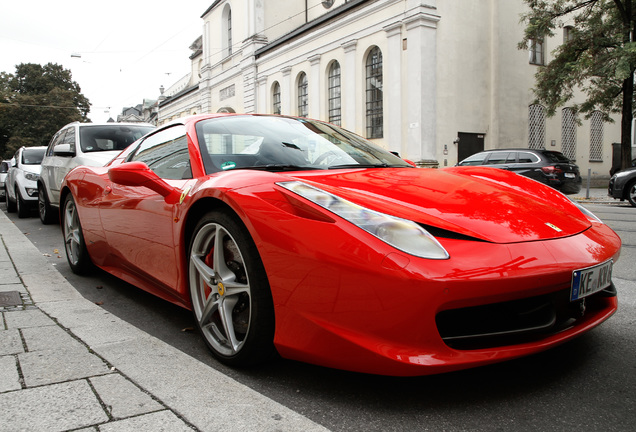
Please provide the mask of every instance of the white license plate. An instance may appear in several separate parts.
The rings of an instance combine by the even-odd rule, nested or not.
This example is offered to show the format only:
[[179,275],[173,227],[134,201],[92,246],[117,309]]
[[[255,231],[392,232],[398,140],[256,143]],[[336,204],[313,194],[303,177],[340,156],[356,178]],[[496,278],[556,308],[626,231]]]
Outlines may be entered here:
[[573,173],[566,173],[563,175],[567,178],[574,178],[577,176]]
[[571,295],[571,301],[583,298],[607,288],[611,283],[613,261],[611,260],[606,262],[589,268],[574,271],[572,276]]

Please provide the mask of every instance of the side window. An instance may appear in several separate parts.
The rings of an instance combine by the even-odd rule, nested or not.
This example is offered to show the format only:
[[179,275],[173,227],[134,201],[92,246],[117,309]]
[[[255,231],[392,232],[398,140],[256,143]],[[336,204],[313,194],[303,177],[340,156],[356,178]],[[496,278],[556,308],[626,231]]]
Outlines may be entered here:
[[538,158],[533,154],[524,152],[520,152],[519,155],[519,163],[533,163],[538,162]]
[[482,165],[486,155],[485,153],[478,153],[476,154],[471,156],[465,159],[457,165],[462,166],[471,166]]
[[184,125],[176,125],[152,135],[143,140],[133,154],[129,157],[128,161],[138,161],[146,163],[158,176],[164,179],[188,179],[192,178],[186,133]]
[[[490,152],[490,157],[488,158],[487,165],[495,165],[504,164],[508,162],[508,156],[510,152],[492,152],[491,154]],[[514,159],[514,155],[513,153],[513,157]]]
[[76,150],[76,146],[75,129],[76,128],[72,127],[68,129],[63,141],[63,144],[69,144],[70,148],[70,151],[74,153]]
[[56,134],[51,141],[46,151],[46,155],[49,156],[53,156],[53,152],[55,147],[61,143],[66,135],[67,129],[64,129]]

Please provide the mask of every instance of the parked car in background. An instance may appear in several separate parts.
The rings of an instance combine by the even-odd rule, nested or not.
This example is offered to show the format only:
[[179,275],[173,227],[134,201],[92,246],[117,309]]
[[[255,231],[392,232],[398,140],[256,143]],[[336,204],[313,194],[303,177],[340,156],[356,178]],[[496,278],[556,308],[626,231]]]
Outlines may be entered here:
[[74,122],[65,126],[53,136],[48,146],[42,165],[42,172],[37,186],[38,190],[38,208],[41,221],[46,224],[53,222],[57,219],[60,187],[65,176],[71,169],[77,166],[103,166],[129,145],[154,129],[154,125],[143,123],[112,123],[98,124]]
[[497,149],[483,151],[468,157],[457,164],[459,166],[491,166],[496,168],[505,169],[533,179],[550,186],[566,194],[574,194],[580,191],[582,182],[579,167],[560,152],[548,150],[524,149]]
[[0,197],[5,197],[5,180],[9,170],[11,166],[11,162],[9,160],[5,160],[0,163]]
[[609,196],[622,201],[627,200],[632,206],[636,207],[636,166],[633,165],[631,168],[627,168],[616,173],[612,176],[609,182],[608,191]]
[[37,202],[38,197],[37,182],[39,178],[41,167],[41,163],[47,147],[42,146],[40,147],[22,147],[17,150],[12,160],[12,166],[9,171],[5,180],[5,197],[8,212],[18,211],[18,217],[23,218],[27,217]]

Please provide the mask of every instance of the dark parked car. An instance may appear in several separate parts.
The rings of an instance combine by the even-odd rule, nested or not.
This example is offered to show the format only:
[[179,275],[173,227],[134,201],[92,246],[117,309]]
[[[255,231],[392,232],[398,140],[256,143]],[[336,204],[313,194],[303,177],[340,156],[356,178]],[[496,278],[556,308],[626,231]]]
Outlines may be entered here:
[[475,154],[458,163],[458,166],[491,166],[496,168],[505,169],[533,179],[553,187],[566,194],[574,194],[580,191],[582,182],[578,166],[561,153],[556,151],[528,149],[498,149],[494,150],[486,150]]
[[610,180],[608,190],[608,195],[616,199],[620,199],[622,201],[627,200],[632,206],[636,207],[636,166],[633,165],[631,168],[627,168],[614,174]]

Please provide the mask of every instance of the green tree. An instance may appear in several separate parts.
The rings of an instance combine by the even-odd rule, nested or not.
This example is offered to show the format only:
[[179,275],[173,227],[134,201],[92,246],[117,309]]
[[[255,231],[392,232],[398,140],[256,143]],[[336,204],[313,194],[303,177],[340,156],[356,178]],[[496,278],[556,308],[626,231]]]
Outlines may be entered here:
[[522,15],[522,22],[526,24],[524,39],[519,44],[519,49],[526,49],[531,42],[554,36],[557,29],[571,25],[568,37],[553,53],[553,58],[546,66],[539,69],[536,75],[536,85],[534,92],[538,102],[545,105],[548,115],[553,115],[557,108],[572,100],[576,91],[584,92],[586,100],[579,104],[570,105],[577,114],[581,113],[587,118],[596,110],[603,112],[605,121],[611,121],[610,114],[621,113],[621,140],[622,168],[628,167],[631,160],[631,136],[633,113],[634,85],[634,73],[636,66],[636,45],[635,41],[636,9],[636,0],[524,0],[530,11]]
[[15,74],[0,73],[0,154],[8,158],[21,146],[47,145],[53,135],[66,124],[75,121],[86,121],[90,108],[89,100],[81,93],[80,87],[72,78],[71,72],[59,65],[51,63],[45,65],[17,64]]

